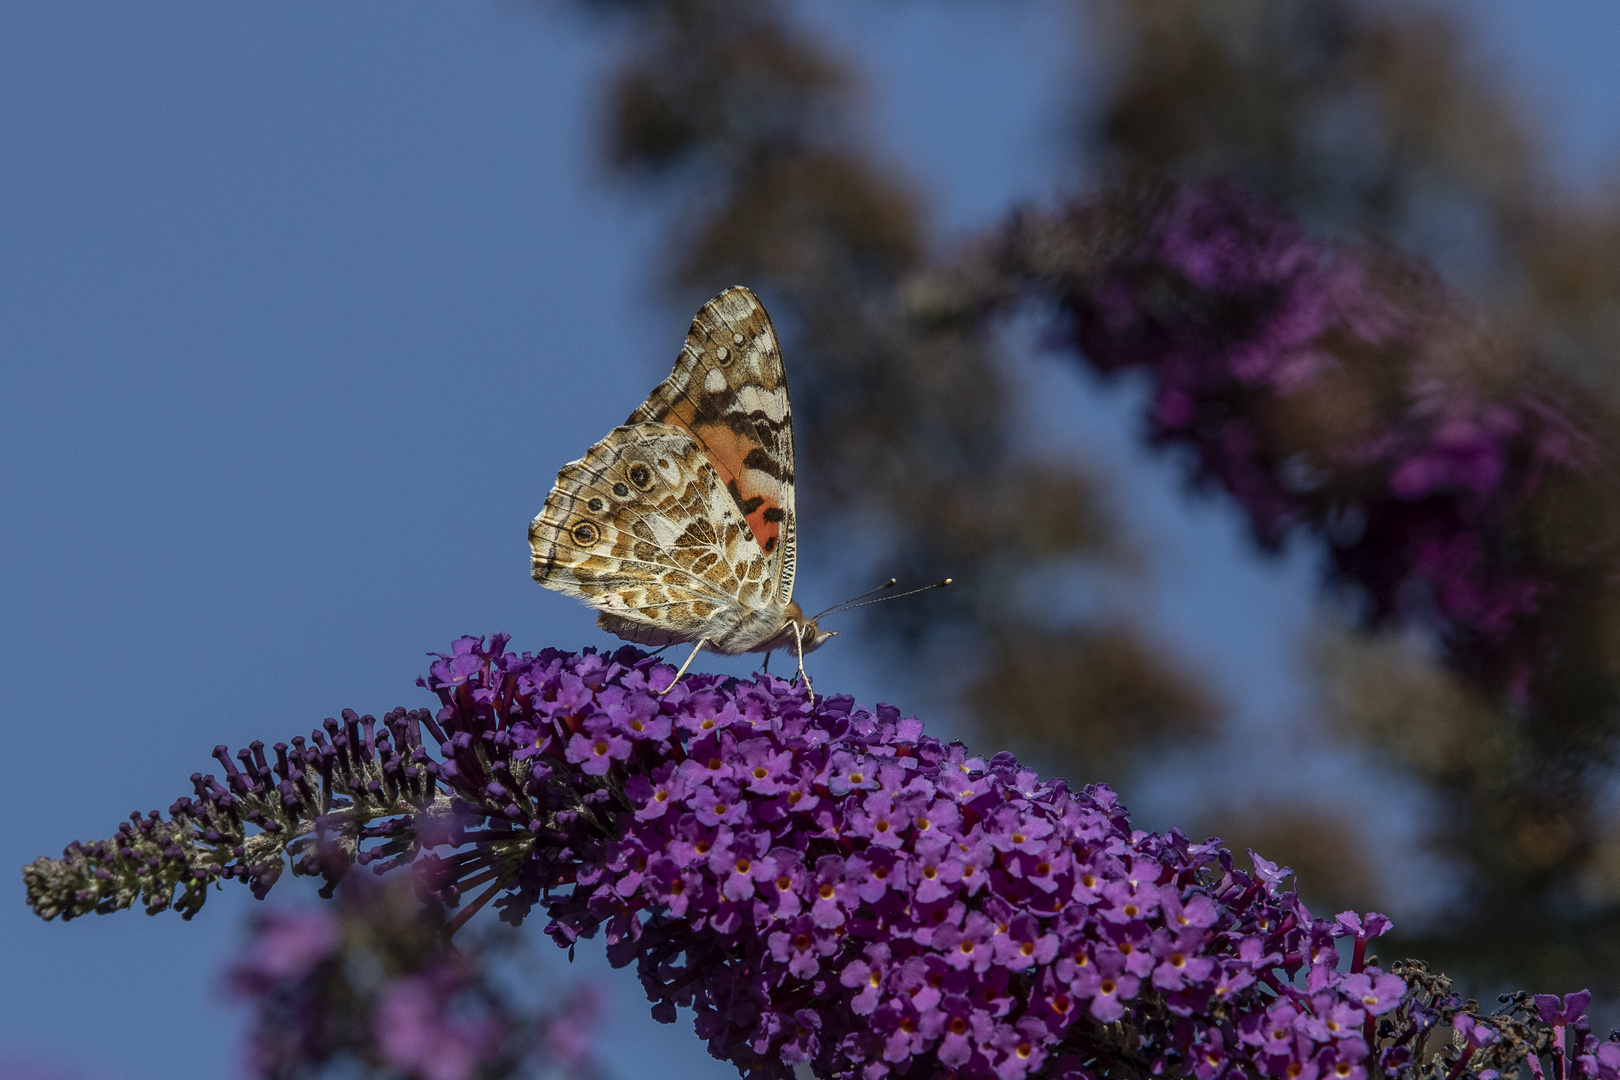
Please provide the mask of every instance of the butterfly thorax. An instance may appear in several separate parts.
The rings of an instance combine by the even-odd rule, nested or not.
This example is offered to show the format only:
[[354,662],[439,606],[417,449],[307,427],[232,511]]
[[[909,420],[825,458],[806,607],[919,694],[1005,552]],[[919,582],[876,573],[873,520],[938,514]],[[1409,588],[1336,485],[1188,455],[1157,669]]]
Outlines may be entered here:
[[809,653],[829,640],[836,632],[820,631],[815,621],[806,617],[797,602],[790,602],[784,606],[776,606],[748,611],[731,630],[711,640],[712,651],[733,655],[749,652],[768,652],[780,650],[797,655],[801,647],[795,639],[802,641],[802,652]]

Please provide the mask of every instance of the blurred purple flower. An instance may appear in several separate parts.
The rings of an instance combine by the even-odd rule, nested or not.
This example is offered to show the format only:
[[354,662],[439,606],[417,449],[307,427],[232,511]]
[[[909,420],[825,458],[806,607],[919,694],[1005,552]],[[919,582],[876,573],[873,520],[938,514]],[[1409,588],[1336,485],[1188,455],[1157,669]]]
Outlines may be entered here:
[[460,1016],[454,1012],[453,997],[467,982],[466,976],[447,965],[438,970],[393,980],[382,992],[372,1019],[372,1033],[384,1061],[393,1069],[422,1080],[472,1080],[482,1067],[500,1059],[511,1032],[496,1018],[490,1015]]
[[597,1008],[592,994],[565,997],[544,1011],[516,1004],[492,974],[484,951],[474,946],[456,950],[446,944],[442,914],[419,903],[412,882],[403,875],[389,883],[362,876],[345,882],[337,904],[315,909],[276,912],[257,918],[239,959],[228,971],[228,986],[253,1009],[244,1052],[245,1072],[262,1080],[287,1080],[324,1075],[395,1080],[489,1080],[536,1075],[537,1068],[558,1079],[594,1075],[592,1051]]
[[566,1073],[577,1075],[587,1075],[594,1071],[597,1035],[605,1012],[605,998],[601,989],[590,983],[579,988],[548,1016],[544,1024],[544,1037],[542,1043],[544,1058]]
[[340,943],[340,924],[334,913],[321,907],[303,910],[266,912],[260,915],[248,945],[227,975],[233,989],[242,994],[254,994],[279,981],[303,979],[318,965],[337,954]]
[[1072,340],[1091,363],[1106,372],[1136,366],[1151,371],[1155,387],[1149,418],[1154,439],[1193,448],[1200,477],[1224,487],[1246,508],[1260,542],[1274,547],[1294,528],[1308,524],[1330,534],[1336,573],[1364,588],[1378,618],[1432,616],[1453,640],[1484,651],[1488,670],[1514,698],[1525,700],[1543,642],[1535,623],[1558,577],[1512,543],[1521,516],[1553,470],[1591,471],[1597,461],[1592,441],[1580,434],[1565,408],[1542,392],[1515,386],[1512,398],[1496,400],[1447,356],[1446,335],[1478,341],[1483,333],[1439,282],[1412,267],[1312,241],[1295,221],[1228,184],[1213,182],[1180,190],[1162,209],[1136,245],[1094,273],[1063,277],[1053,286],[1071,317]]

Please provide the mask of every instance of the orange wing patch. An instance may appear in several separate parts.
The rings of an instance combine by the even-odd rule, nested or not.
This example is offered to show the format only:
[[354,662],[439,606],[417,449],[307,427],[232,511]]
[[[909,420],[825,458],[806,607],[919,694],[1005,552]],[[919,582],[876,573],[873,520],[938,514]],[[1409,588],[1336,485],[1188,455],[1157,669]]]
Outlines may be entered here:
[[775,463],[766,455],[763,443],[724,424],[695,423],[696,416],[685,416],[677,406],[662,422],[686,428],[705,450],[706,455],[725,483],[762,551],[769,555],[774,554],[779,543],[784,512],[780,500],[781,478],[772,475]]
[[780,351],[769,317],[751,292],[741,287],[727,290],[705,305],[695,319],[674,371],[630,417],[628,423],[658,422],[684,428],[692,435],[722,479],[762,551],[772,562],[783,602],[790,598],[794,571],[794,461],[789,400]]

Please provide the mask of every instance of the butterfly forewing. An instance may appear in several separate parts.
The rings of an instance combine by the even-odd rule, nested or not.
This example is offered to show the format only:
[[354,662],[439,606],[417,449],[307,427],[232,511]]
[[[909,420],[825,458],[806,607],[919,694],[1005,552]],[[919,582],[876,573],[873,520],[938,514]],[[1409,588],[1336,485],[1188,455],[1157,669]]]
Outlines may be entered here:
[[658,423],[684,428],[702,449],[766,559],[776,604],[785,605],[791,600],[796,564],[793,437],[788,391],[779,345],[768,315],[751,290],[733,286],[703,306],[695,318],[673,372],[629,418],[628,424]]

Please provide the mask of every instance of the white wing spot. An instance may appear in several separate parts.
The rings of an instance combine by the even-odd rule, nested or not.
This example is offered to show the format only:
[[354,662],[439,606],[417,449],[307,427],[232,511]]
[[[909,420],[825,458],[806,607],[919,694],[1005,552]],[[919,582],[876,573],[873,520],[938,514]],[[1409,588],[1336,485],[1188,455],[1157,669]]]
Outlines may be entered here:
[[722,346],[716,348],[716,355],[719,361],[723,363],[729,358],[729,352],[727,348]]
[[712,393],[720,393],[726,389],[727,381],[723,372],[717,368],[711,368],[705,377],[704,384],[706,390]]
[[734,344],[740,345],[744,343],[744,336],[740,333],[733,333],[733,340]]
[[786,396],[779,389],[771,390],[756,386],[742,386],[737,392],[737,408],[746,413],[760,412],[771,420],[780,422],[786,414]]

